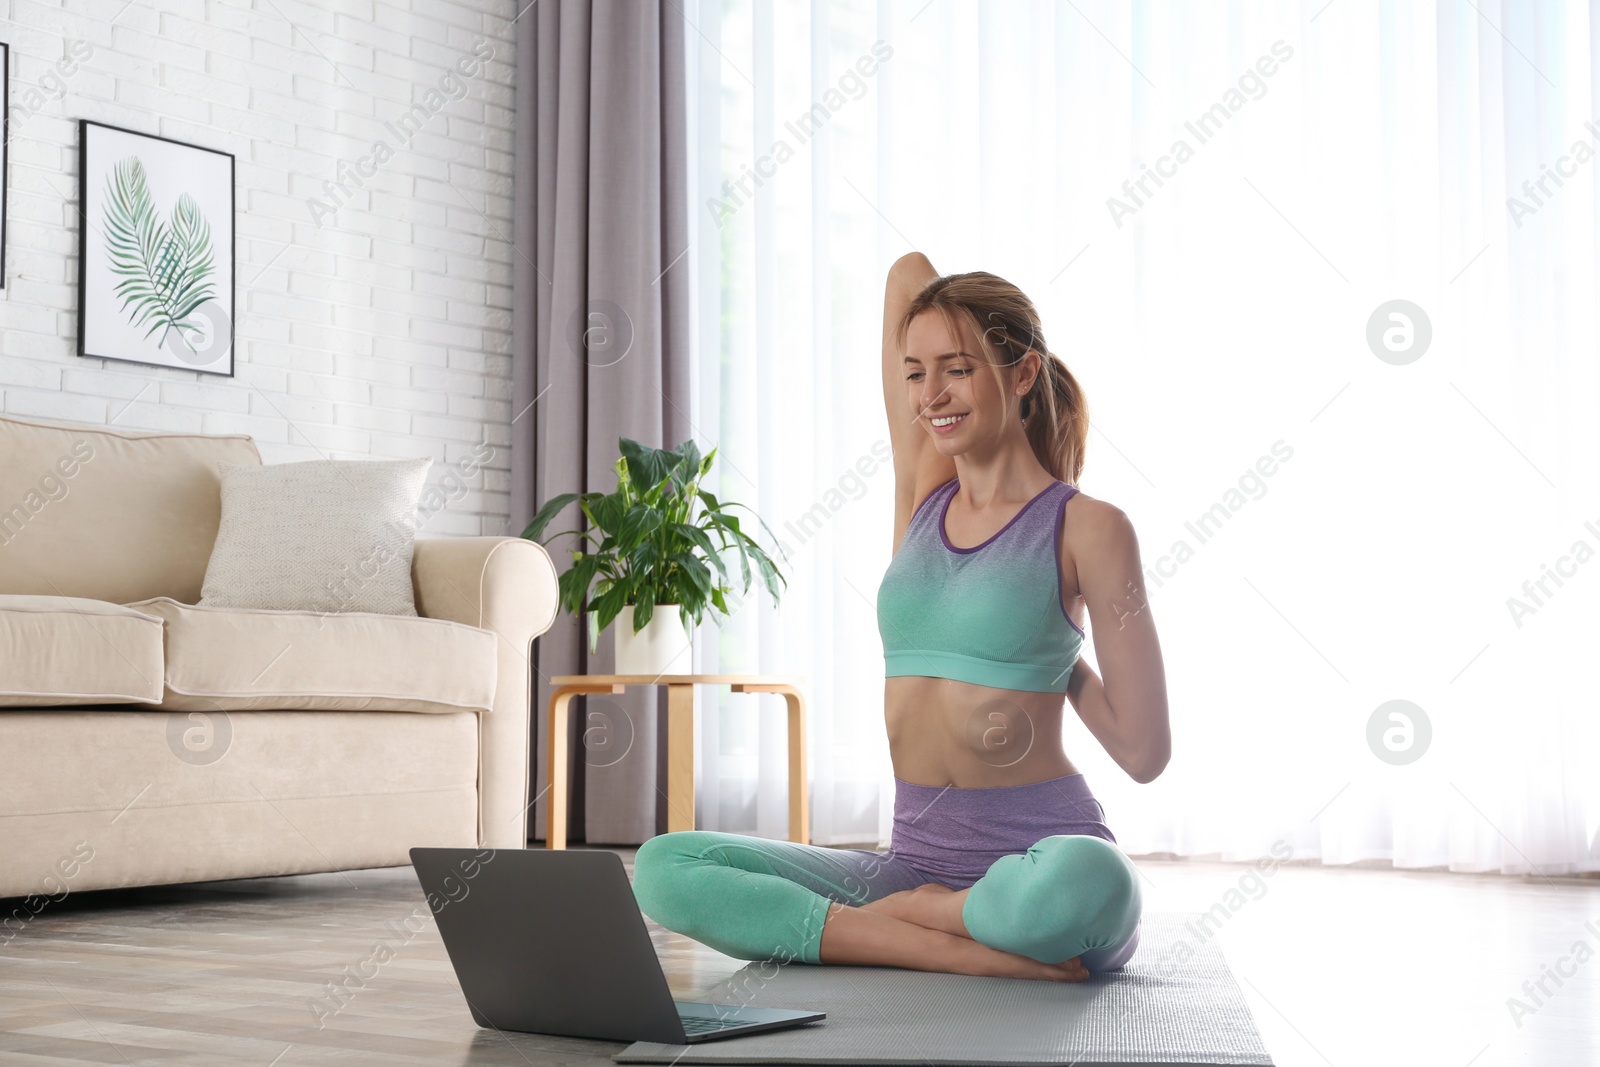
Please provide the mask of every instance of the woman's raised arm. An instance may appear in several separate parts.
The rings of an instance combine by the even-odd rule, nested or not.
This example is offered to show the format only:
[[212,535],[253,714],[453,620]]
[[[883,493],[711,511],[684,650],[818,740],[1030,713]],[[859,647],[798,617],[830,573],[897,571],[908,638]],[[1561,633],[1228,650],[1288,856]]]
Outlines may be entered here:
[[908,407],[901,351],[894,341],[894,330],[915,296],[927,283],[938,275],[927,257],[917,251],[900,256],[889,268],[885,289],[882,346],[882,363],[884,398],[895,472],[895,517],[893,546],[897,549],[908,526],[917,501],[914,496],[924,453],[929,446],[928,436],[916,422]]

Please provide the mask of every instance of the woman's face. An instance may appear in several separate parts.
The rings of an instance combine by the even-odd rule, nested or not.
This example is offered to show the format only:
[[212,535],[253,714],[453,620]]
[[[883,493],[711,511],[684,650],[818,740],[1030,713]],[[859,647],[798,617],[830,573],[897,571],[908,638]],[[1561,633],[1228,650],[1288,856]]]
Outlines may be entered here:
[[1006,410],[1019,404],[1020,396],[1010,396],[1002,392],[1001,382],[1016,384],[1016,371],[1002,368],[999,382],[987,362],[994,357],[987,355],[969,325],[955,314],[949,320],[935,308],[914,317],[907,329],[903,367],[910,414],[935,441],[940,452],[950,455],[969,450],[983,442],[998,443],[1008,427],[1019,428],[1017,413]]

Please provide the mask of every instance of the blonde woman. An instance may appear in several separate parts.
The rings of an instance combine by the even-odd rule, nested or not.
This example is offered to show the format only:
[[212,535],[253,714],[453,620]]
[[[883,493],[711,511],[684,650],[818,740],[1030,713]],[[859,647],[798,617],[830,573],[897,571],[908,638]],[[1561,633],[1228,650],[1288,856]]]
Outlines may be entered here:
[[[1067,365],[1047,348],[1036,308],[1018,288],[986,271],[939,276],[925,256],[912,252],[894,263],[885,289],[883,380],[896,477],[895,551],[878,593],[877,613],[885,654],[885,717],[897,791],[890,850],[830,848],[710,831],[659,834],[637,850],[634,889],[642,910],[659,923],[742,960],[893,966],[933,971],[1071,981],[1122,967],[1136,950],[1142,902],[1136,869],[1120,850],[1090,787],[1062,749],[1061,727],[1067,701],[1113,760],[1137,782],[1151,782],[1169,762],[1170,734],[1163,667],[1133,528],[1122,510],[1077,491],[1087,435],[1086,402]],[[1104,679],[1079,659],[1087,614]]]

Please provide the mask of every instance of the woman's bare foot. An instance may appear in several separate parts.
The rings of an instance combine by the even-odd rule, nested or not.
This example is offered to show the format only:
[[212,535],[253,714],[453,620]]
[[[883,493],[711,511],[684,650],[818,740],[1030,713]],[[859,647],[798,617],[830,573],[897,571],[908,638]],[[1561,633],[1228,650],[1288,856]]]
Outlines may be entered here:
[[[1078,957],[1053,965],[986,946],[967,936],[960,936],[906,921],[878,909],[833,904],[825,921],[819,952],[820,962],[828,964],[883,965],[938,972],[1062,981],[1085,981],[1090,975]],[[939,891],[930,889],[923,896],[931,896]]]
[[974,940],[973,944],[998,957],[994,965],[997,970],[982,972],[969,972],[963,971],[955,973],[982,973],[997,976],[1076,982],[1087,980],[1090,976],[1078,956],[1059,964],[1045,964],[1026,957],[982,946]]
[[859,906],[863,910],[877,911],[911,923],[963,937],[971,938],[962,918],[962,910],[969,890],[956,891],[940,883],[927,883],[908,890],[896,892]]

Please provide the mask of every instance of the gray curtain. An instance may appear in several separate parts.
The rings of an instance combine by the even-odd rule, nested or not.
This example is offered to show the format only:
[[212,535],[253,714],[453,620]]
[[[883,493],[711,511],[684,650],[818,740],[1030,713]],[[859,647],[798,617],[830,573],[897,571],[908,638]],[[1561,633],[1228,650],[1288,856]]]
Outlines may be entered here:
[[[668,448],[690,436],[689,292],[684,17],[670,0],[542,0],[524,9],[517,22],[514,244],[511,533],[518,534],[546,500],[562,492],[613,491],[620,435]],[[602,631],[597,653],[589,655],[585,619],[564,613],[535,644],[532,841],[545,839],[547,762],[552,747],[573,766],[568,839],[598,844],[637,844],[664,829],[664,732],[665,691],[638,686],[619,696],[574,699],[571,737],[548,739],[549,677],[612,672],[612,631]],[[560,537],[549,546],[559,572],[567,571],[576,537]],[[544,532],[576,529],[586,520],[572,504]]]

